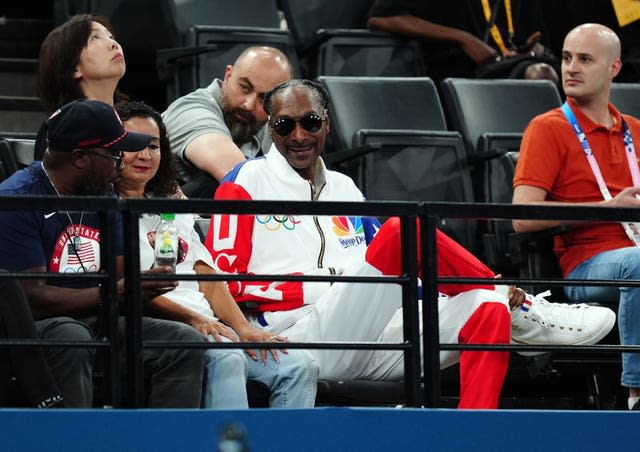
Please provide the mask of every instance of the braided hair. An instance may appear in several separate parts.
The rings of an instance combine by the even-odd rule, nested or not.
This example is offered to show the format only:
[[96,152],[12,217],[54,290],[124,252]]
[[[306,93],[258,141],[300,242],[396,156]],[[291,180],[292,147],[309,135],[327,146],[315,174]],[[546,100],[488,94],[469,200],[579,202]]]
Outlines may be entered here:
[[320,83],[306,79],[291,79],[278,85],[264,95],[263,108],[268,115],[272,115],[273,104],[279,93],[289,88],[300,87],[305,87],[311,92],[318,107],[318,111],[322,111],[328,109],[329,101],[329,95],[325,88]]

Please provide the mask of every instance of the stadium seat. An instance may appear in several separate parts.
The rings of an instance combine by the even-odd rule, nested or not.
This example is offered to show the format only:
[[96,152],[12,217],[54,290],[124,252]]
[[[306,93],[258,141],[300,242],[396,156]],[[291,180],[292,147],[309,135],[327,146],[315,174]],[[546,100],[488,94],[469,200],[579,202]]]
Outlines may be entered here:
[[24,136],[35,135],[41,122],[47,117],[37,97],[36,81],[37,60],[41,43],[52,27],[53,23],[46,7],[31,11],[36,2],[28,3],[24,6],[18,2],[4,2],[0,11],[0,137],[7,136]]
[[[339,32],[335,31],[332,36],[319,46],[315,75],[340,76],[423,76],[425,72],[420,47],[418,43],[388,36],[376,36],[371,32],[364,30],[344,30]],[[321,30],[320,38],[324,35]]]
[[299,53],[304,62],[307,78],[314,78],[321,75],[334,76],[422,76],[424,72],[421,49],[417,42],[396,37],[384,32],[367,30],[364,22],[373,0],[355,0],[346,2],[341,0],[281,0],[281,6]]
[[[290,35],[288,31],[275,28],[263,28],[247,26],[228,26],[194,25],[188,31],[185,36],[185,49],[203,49],[196,56],[178,61],[177,75],[168,88],[168,102],[201,87],[209,85],[214,78],[223,78],[226,66],[233,63],[244,49],[253,45],[263,45],[277,48],[285,54],[293,64],[295,77],[300,77],[300,72],[297,55]],[[164,50],[158,55],[162,57]]]
[[8,177],[17,171],[28,166],[29,164],[33,162],[33,151],[35,140],[31,139],[11,138],[0,139],[0,165],[3,175],[3,179]]
[[640,119],[640,83],[613,83],[611,89],[610,97],[611,101],[621,113],[627,114]]
[[196,218],[194,225],[194,229],[195,229],[202,243],[204,243],[206,239],[207,234],[210,223],[210,218]]
[[[426,77],[319,77],[318,81],[326,87],[332,100],[330,137],[334,150],[325,154],[328,165],[350,174],[368,199],[378,200],[473,202],[473,195],[469,171],[466,163],[463,144],[459,133],[446,131],[445,120],[434,83]],[[445,219],[440,226],[470,250],[476,249],[475,220]]]
[[502,147],[503,139],[511,145],[513,139],[520,137],[530,120],[535,116],[556,107],[560,106],[561,100],[557,88],[552,82],[544,80],[524,80],[502,79],[483,80],[479,79],[448,78],[442,81],[441,87],[445,111],[451,128],[461,133],[469,156],[470,163],[489,159],[497,152],[508,150]]
[[0,96],[12,96],[33,97],[37,96],[36,80],[37,76],[37,60],[32,58],[4,58],[0,57]]
[[[25,59],[34,59],[38,57],[40,46],[43,40],[52,27],[52,21],[43,17],[37,17],[35,12],[33,16],[21,18],[13,17],[2,17],[0,24],[0,58]],[[44,6],[42,10],[47,9]]]
[[167,102],[171,101],[198,88],[206,86],[215,78],[222,78],[227,65],[232,64],[244,49],[252,45],[265,45],[275,47],[283,51],[292,62],[296,76],[300,75],[298,60],[292,37],[288,30],[280,29],[280,20],[275,0],[255,0],[240,2],[231,2],[224,0],[175,1],[175,22],[182,41],[177,45],[183,47],[163,49],[158,52],[158,67],[164,77],[170,79],[167,89]]
[[[484,262],[497,273],[501,273],[505,276],[516,276],[517,268],[513,265],[520,262],[520,249],[517,242],[513,239],[514,232],[511,219],[497,219],[484,221],[481,225],[480,232]],[[519,151],[507,151],[497,156],[487,164],[484,181],[485,203],[496,203],[511,204],[513,195],[512,182],[519,154]],[[519,140],[515,144],[514,148],[519,147]]]
[[226,0],[175,0],[177,23],[180,31],[185,32],[194,24],[225,26],[249,26],[265,28],[279,28],[279,14],[276,0],[245,0],[233,2]]
[[[505,170],[512,171],[512,153],[503,158],[504,153],[518,151],[522,135],[530,120],[535,116],[556,107],[560,106],[561,100],[557,89],[552,82],[544,80],[527,80],[497,79],[489,80],[454,78],[446,78],[441,85],[442,99],[450,128],[460,133],[464,140],[468,161],[472,168],[472,179],[476,200],[483,202],[510,202],[512,193],[511,184],[513,173],[507,174]],[[512,231],[510,221],[495,220],[483,223],[481,227],[482,245],[482,255],[489,266],[503,273],[510,274],[514,271],[515,258],[508,246],[508,236]]]
[[37,97],[12,96],[0,96],[0,136],[35,135],[43,121],[47,119],[47,115],[40,101]]

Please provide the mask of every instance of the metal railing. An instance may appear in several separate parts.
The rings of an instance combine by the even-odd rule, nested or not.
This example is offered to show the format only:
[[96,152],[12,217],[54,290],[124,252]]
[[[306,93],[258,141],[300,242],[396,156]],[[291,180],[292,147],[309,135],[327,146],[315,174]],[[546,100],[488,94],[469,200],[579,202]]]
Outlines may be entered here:
[[[418,273],[422,275],[424,300],[438,300],[438,284],[465,283],[496,283],[493,279],[469,278],[437,278],[436,228],[441,218],[503,219],[526,218],[596,221],[640,221],[640,211],[628,208],[607,208],[503,205],[489,204],[385,202],[325,202],[239,201],[30,197],[0,198],[0,211],[93,211],[98,213],[101,227],[101,254],[102,270],[98,273],[68,275],[55,273],[0,272],[0,278],[79,278],[100,281],[106,288],[103,322],[104,337],[90,342],[9,339],[0,341],[0,348],[45,346],[88,347],[105,350],[105,405],[119,407],[123,398],[123,384],[127,392],[127,406],[143,407],[145,391],[141,351],[146,348],[268,348],[272,344],[256,343],[171,343],[143,340],[141,326],[142,310],[141,283],[145,280],[228,280],[318,281],[401,284],[405,341],[401,343],[360,342],[334,342],[288,343],[287,348],[400,350],[404,353],[404,381],[407,406],[437,407],[440,402],[440,373],[439,350],[553,351],[606,352],[640,352],[640,346],[535,346],[480,344],[440,344],[438,332],[438,303],[424,303],[421,320],[418,313]],[[401,228],[402,275],[394,277],[260,275],[192,275],[140,274],[138,220],[140,214],[161,212],[209,214],[220,213],[240,214],[347,215],[378,217],[400,217]],[[114,227],[118,213],[122,215],[124,238],[124,262],[126,326],[126,368],[122,370],[117,359],[123,348],[117,335],[119,308],[116,292],[117,274],[115,248],[116,232]],[[502,278],[502,284],[593,285],[640,286],[640,281],[591,281],[581,280]],[[424,325],[423,341],[424,359],[420,356],[419,321]],[[420,220],[420,249],[418,249],[416,220]],[[418,267],[418,251],[424,257]],[[127,377],[123,383],[120,377],[123,373]]]

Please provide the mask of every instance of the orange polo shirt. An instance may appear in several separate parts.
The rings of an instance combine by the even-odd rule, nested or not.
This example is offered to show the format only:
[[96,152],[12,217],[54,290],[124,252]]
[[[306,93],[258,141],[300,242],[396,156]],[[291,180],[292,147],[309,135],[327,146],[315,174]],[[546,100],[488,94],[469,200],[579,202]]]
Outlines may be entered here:
[[[604,200],[577,136],[559,107],[532,119],[525,131],[520,150],[520,154],[514,177],[513,186],[526,185],[542,188],[548,192],[547,200],[574,203]],[[569,98],[569,103],[579,124],[586,136],[611,195],[615,196],[623,189],[633,185],[625,153],[620,112],[610,103],[609,108],[617,123],[610,129],[596,124],[578,109]],[[581,262],[603,251],[633,246],[620,223],[598,223],[575,224],[569,232],[555,237],[555,251],[559,259],[560,267],[565,277]],[[637,156],[640,149],[640,121],[627,115],[623,115],[631,132]]]

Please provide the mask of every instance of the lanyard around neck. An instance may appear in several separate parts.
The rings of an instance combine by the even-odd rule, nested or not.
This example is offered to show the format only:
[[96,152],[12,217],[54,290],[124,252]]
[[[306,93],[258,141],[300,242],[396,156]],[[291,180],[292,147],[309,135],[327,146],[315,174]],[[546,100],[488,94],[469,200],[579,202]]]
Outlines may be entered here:
[[[492,24],[492,11],[488,0],[481,0],[483,10],[485,19],[490,26],[490,31],[493,38],[502,53],[505,53],[508,49],[503,39],[499,29],[495,23]],[[514,35],[514,31],[511,4],[511,0],[504,0],[505,10],[509,36],[509,42],[511,45],[511,41]],[[500,1],[502,0],[495,0]]]
[[[591,148],[569,104],[565,101],[561,108],[563,113],[571,125],[581,145],[604,199],[608,200],[613,198],[609,191],[603,178],[601,171]],[[631,174],[634,187],[640,187],[640,171],[631,134],[624,117],[621,122],[624,134],[623,139],[627,161]]]

